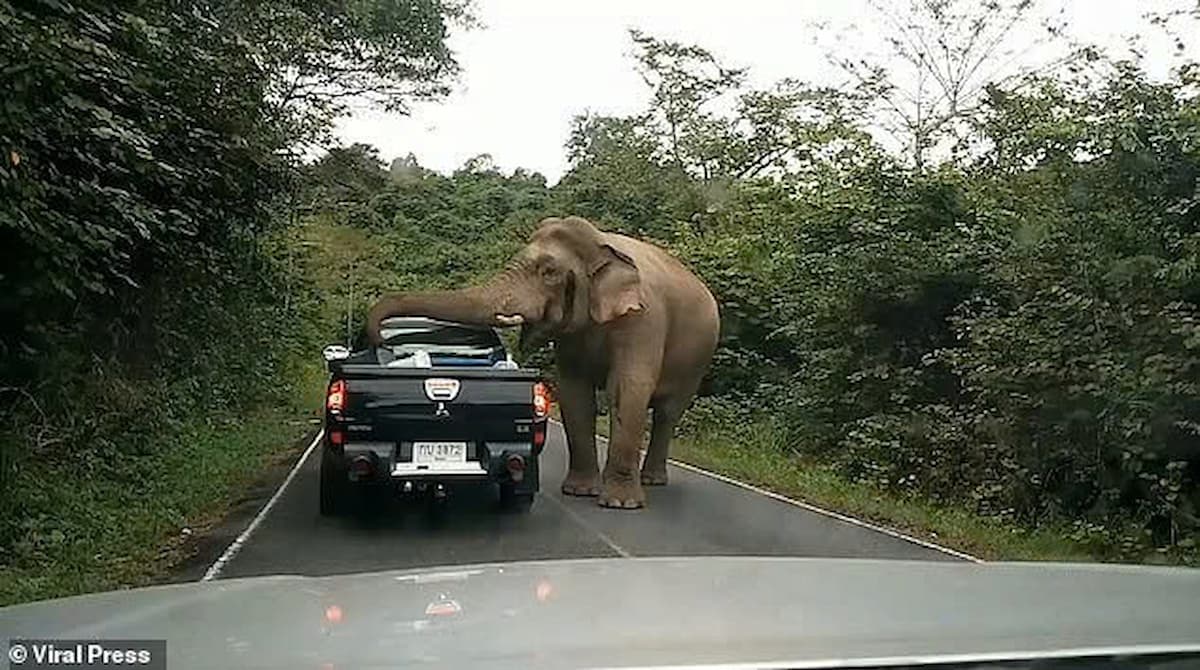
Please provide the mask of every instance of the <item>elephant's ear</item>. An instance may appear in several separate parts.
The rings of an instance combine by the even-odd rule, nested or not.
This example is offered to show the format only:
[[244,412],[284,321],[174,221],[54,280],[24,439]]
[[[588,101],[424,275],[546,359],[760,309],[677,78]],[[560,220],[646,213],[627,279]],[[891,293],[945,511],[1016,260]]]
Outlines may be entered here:
[[591,268],[590,309],[591,318],[598,323],[605,323],[625,315],[642,311],[645,307],[642,297],[640,276],[636,265],[632,258],[608,244],[602,244],[598,259]]

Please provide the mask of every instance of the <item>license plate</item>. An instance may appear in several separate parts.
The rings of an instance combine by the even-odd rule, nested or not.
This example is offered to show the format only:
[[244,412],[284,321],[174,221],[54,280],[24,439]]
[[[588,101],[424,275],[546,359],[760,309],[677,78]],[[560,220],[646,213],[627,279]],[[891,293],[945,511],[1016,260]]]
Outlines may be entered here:
[[433,464],[464,463],[466,459],[466,442],[414,442],[413,462],[417,464]]

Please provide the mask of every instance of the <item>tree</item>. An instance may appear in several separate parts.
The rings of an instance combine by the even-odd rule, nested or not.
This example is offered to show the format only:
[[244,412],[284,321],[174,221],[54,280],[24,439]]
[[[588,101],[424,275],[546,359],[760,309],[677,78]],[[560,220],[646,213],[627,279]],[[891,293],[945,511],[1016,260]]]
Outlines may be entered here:
[[[1082,57],[1096,58],[1095,50],[1077,47],[1067,34],[1062,5],[1057,10],[1047,9],[1048,2],[1032,0],[906,0],[902,2],[870,0],[876,24],[829,31],[813,26],[818,35],[832,34],[834,42],[822,44],[832,63],[846,73],[860,96],[876,100],[872,115],[873,125],[888,133],[916,168],[923,170],[940,151],[964,151],[973,130],[972,121],[979,112],[988,88],[1009,88],[1027,77],[1050,73]],[[861,34],[881,34],[886,48],[880,53],[863,52]],[[848,39],[854,39],[854,48],[846,48]]]
[[246,50],[269,85],[265,97],[273,122],[286,132],[290,144],[306,144],[327,141],[332,119],[343,114],[351,101],[379,104],[391,110],[406,111],[412,100],[436,98],[448,92],[447,82],[458,73],[458,66],[446,42],[451,25],[471,26],[475,23],[469,11],[470,0],[369,0],[347,3],[332,3],[319,0],[270,0],[252,3],[225,1],[214,6],[212,20],[228,30],[247,37]]
[[385,170],[376,148],[362,143],[356,143],[346,147],[335,147],[328,150],[324,155],[305,170],[308,200],[306,210],[343,211],[356,204],[365,203],[370,196],[382,188],[389,179],[389,172]]
[[[215,416],[277,403],[295,388],[297,351],[309,358],[317,335],[312,282],[293,281],[305,254],[287,244],[289,195],[294,194],[299,148],[327,135],[331,120],[354,95],[402,108],[406,100],[439,94],[457,67],[445,43],[447,25],[466,16],[454,0],[309,1],[210,1],[0,0],[0,88],[5,92],[0,117],[0,571],[62,565],[77,574],[90,568],[76,557],[95,556],[92,586],[114,585],[128,562],[98,538],[114,536],[106,509],[120,510],[131,481],[159,491],[181,426],[206,425]],[[73,515],[52,502],[57,493],[86,489],[102,513]],[[162,535],[122,529],[118,552],[148,550]],[[200,512],[165,504],[154,525]],[[69,454],[83,469],[46,455]],[[73,538],[68,545],[44,541],[50,535]]]
[[556,190],[563,210],[604,221],[630,232],[666,232],[662,223],[681,213],[675,209],[679,198],[688,191],[688,176],[672,162],[660,159],[660,140],[645,116],[622,118],[591,115],[575,117],[567,144],[568,159],[572,167],[560,181]]
[[246,269],[245,254],[254,255],[255,237],[279,221],[271,207],[288,191],[296,144],[321,136],[352,94],[367,96],[393,106],[441,91],[457,67],[445,43],[447,22],[466,18],[462,4],[446,0],[379,1],[342,4],[304,1],[179,3],[149,2],[132,7],[82,0],[75,2],[0,3],[0,46],[14,65],[2,71],[6,112],[0,120],[0,141],[5,159],[0,167],[0,241],[4,272],[0,279],[0,349],[6,361],[18,342],[28,345],[85,297],[100,295],[135,305],[140,289],[165,276],[233,272],[220,259],[238,258],[232,265]]
[[410,153],[406,157],[396,157],[391,163],[388,170],[390,178],[394,181],[401,182],[419,178],[424,175],[427,171],[420,165],[418,160],[414,154]]
[[698,223],[721,208],[735,182],[765,177],[788,177],[797,182],[812,171],[831,169],[852,155],[860,156],[873,150],[870,137],[853,123],[864,115],[865,98],[786,79],[761,91],[745,87],[746,70],[727,67],[714,54],[700,47],[657,38],[632,30],[635,66],[651,90],[650,103],[643,113],[626,117],[580,116],[575,121],[567,147],[571,168],[560,184],[575,211],[598,218],[610,217],[631,230],[666,236],[676,220]]
[[745,70],[725,67],[708,51],[700,47],[651,37],[637,30],[631,30],[630,34],[635,46],[636,69],[651,91],[650,118],[659,129],[663,151],[680,168],[705,164],[707,137],[720,132],[721,122],[707,109],[709,105],[735,90],[745,81]]
[[494,175],[500,173],[491,154],[487,153],[482,153],[467,159],[459,169],[454,174],[469,175]]
[[[1159,27],[1172,41],[1177,56],[1183,55],[1187,47],[1187,40],[1194,35],[1200,21],[1200,1],[1193,4],[1189,2],[1184,2],[1179,6],[1161,10],[1148,12],[1145,16],[1149,21],[1151,25]],[[1134,53],[1140,56],[1140,52],[1137,48],[1136,43],[1138,36],[1135,35]]]

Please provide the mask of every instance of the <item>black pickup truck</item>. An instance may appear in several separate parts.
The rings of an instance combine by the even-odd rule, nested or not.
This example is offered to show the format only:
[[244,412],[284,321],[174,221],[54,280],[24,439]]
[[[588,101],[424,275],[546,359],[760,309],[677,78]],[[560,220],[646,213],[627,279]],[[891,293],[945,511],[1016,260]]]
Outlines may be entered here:
[[538,460],[545,441],[550,398],[537,370],[517,368],[493,329],[416,317],[393,317],[382,322],[383,344],[353,353],[337,346],[325,349],[331,377],[327,388],[320,480],[320,514],[335,515],[379,503],[396,494],[423,495],[434,501],[442,499],[452,484],[499,486],[500,500],[506,507],[528,510],[539,488]]

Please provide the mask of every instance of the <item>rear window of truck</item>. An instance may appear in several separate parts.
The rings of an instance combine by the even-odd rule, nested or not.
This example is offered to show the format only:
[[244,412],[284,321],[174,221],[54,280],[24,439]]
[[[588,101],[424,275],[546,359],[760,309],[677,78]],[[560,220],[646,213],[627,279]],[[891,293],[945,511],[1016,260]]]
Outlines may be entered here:
[[418,351],[424,351],[431,356],[495,360],[503,359],[505,355],[502,344],[493,329],[425,319],[387,319],[380,324],[383,341],[380,348],[385,350],[398,360],[414,355]]

